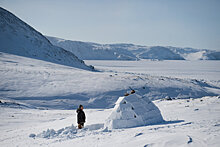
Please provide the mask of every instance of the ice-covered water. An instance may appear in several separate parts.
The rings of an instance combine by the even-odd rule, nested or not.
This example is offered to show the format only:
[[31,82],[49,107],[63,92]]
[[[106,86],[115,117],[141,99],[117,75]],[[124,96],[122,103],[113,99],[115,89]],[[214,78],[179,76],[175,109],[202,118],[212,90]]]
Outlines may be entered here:
[[181,78],[203,79],[208,80],[220,80],[220,61],[215,61],[199,60],[195,61],[177,60],[154,61],[149,60],[133,61],[120,61],[104,60],[106,61],[100,60],[86,60],[86,64],[93,65],[97,68],[103,70],[109,70],[121,72],[126,72],[143,73],[158,76],[165,76]]

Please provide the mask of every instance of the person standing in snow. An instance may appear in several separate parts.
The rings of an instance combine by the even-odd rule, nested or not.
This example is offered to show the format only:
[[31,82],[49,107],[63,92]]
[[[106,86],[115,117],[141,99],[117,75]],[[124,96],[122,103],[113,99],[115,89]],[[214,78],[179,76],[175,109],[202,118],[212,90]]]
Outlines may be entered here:
[[86,118],[85,114],[83,110],[83,106],[81,105],[79,105],[79,107],[76,112],[77,112],[77,117],[78,129],[82,129],[84,126],[84,125]]

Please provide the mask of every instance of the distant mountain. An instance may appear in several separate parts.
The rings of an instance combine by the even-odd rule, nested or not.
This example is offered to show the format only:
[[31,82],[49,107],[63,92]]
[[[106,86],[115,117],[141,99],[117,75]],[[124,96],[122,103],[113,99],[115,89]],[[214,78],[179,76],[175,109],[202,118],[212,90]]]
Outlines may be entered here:
[[166,48],[168,48],[174,52],[182,56],[184,59],[189,60],[220,60],[220,52],[211,50],[204,49],[200,49],[186,48],[169,47]]
[[52,45],[49,41],[49,40],[40,33],[30,26],[8,11],[0,7],[0,52],[1,52],[18,55],[42,60],[60,64],[88,70],[92,70],[94,68],[89,66],[85,65],[84,61],[81,60],[76,57],[72,52],[64,50],[65,49]]
[[138,55],[139,58],[144,59],[152,59],[167,60],[183,60],[185,59],[178,54],[165,47],[157,46],[153,47],[151,47],[148,49],[144,51],[139,54]]
[[127,48],[124,49],[123,47],[115,47],[111,45],[100,44],[94,43],[85,42],[77,41],[66,40],[58,38],[46,36],[49,41],[53,44],[57,46],[61,47],[73,53],[81,59],[84,60],[84,59],[89,60],[135,60],[137,59],[135,55],[134,55],[130,52],[127,51]]
[[169,47],[157,46],[145,46],[130,44],[101,44],[88,42],[74,41],[62,39],[59,38],[46,36],[49,41],[53,44],[57,46],[61,47],[73,53],[79,57],[80,59],[87,60],[138,60],[142,59],[159,60],[220,60],[220,52],[203,49],[183,48],[173,47],[167,46]]

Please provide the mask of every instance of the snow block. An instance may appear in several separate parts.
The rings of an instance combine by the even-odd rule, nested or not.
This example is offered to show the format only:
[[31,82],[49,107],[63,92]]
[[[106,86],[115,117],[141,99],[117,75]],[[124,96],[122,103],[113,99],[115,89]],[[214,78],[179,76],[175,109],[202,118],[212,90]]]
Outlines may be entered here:
[[127,128],[140,126],[149,125],[160,123],[164,121],[160,112],[160,111],[154,103],[150,101],[147,97],[143,97],[139,95],[135,94],[132,94],[132,95],[121,97],[116,102],[112,112],[108,118],[107,119],[105,125],[108,129],[114,129]]
[[[43,138],[51,139],[57,137],[63,138],[64,137],[71,138],[75,138],[75,135],[77,132],[76,126],[73,125],[71,126],[60,129],[56,131],[53,129],[48,129],[37,135],[36,136],[36,137]],[[29,136],[30,138],[30,135]]]

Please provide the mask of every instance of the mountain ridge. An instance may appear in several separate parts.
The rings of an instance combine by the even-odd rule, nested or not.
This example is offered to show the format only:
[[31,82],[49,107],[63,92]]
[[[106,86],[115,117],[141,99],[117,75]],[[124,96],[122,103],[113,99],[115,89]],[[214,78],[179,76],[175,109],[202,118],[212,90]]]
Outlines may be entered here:
[[81,60],[71,52],[67,51],[64,49],[60,47],[54,46],[46,37],[29,25],[20,19],[10,12],[5,9],[0,7],[0,29],[1,27],[0,34],[0,52],[1,52],[22,56],[41,60],[69,66],[77,68],[89,70],[93,70],[93,67],[88,66]]
[[90,42],[77,41],[67,40],[55,37],[47,36],[46,36],[49,41],[53,44],[57,46],[62,47],[67,50],[74,53],[76,55],[81,59],[86,60],[139,60],[143,59],[156,60],[220,60],[220,52],[212,50],[204,49],[197,49],[186,47],[186,48],[167,46],[149,46],[137,45],[129,43],[124,43],[106,44],[102,44]]

